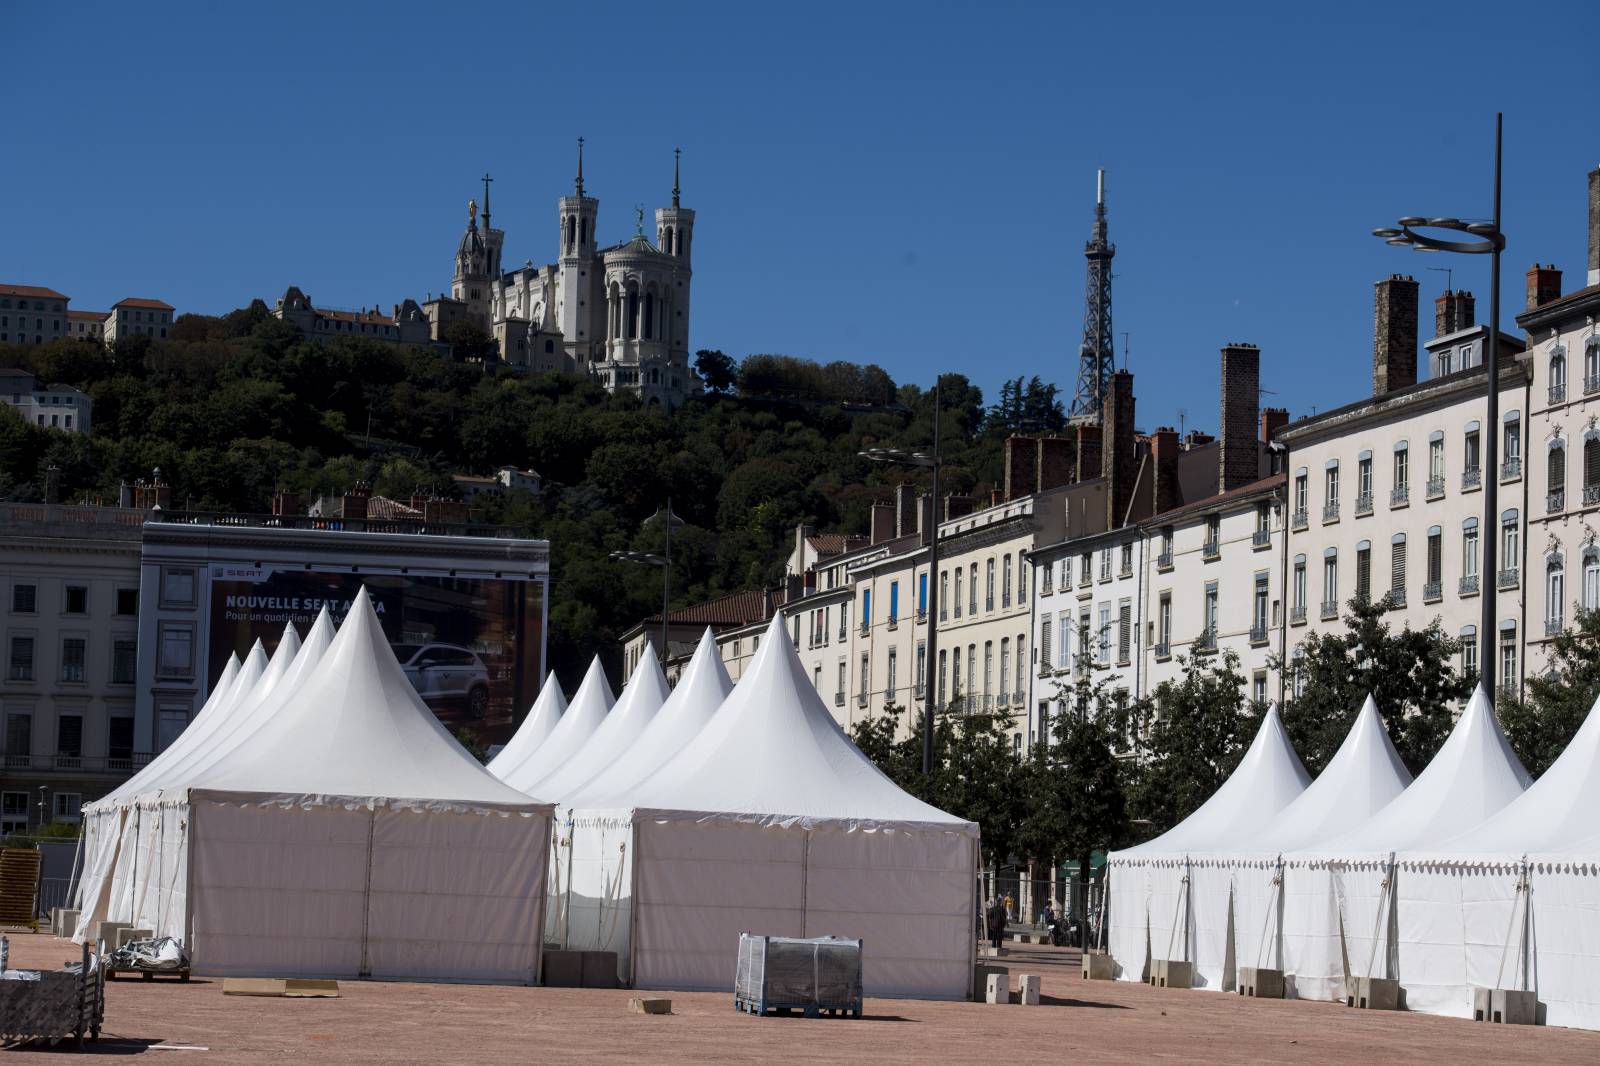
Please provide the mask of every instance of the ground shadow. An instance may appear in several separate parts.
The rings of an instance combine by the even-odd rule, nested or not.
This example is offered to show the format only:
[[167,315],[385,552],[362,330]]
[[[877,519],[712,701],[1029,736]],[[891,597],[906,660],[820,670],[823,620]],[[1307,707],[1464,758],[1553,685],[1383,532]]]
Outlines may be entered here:
[[164,1042],[160,1039],[121,1037],[103,1035],[97,1040],[85,1039],[81,1050],[77,1048],[74,1038],[69,1037],[54,1044],[41,1040],[2,1046],[7,1053],[27,1052],[68,1053],[88,1055],[122,1056],[143,1054],[151,1047]]
[[1046,995],[1040,995],[1040,1005],[1053,1006],[1061,1006],[1083,1008],[1124,1010],[1131,1009],[1126,1005]]

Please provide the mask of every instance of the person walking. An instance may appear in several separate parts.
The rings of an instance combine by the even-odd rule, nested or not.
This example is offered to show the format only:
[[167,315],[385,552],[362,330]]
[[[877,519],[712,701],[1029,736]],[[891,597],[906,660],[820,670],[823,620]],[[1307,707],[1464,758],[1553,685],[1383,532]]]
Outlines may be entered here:
[[997,898],[991,902],[988,917],[988,929],[992,948],[997,950],[1001,948],[1006,922],[1006,913],[1003,901]]

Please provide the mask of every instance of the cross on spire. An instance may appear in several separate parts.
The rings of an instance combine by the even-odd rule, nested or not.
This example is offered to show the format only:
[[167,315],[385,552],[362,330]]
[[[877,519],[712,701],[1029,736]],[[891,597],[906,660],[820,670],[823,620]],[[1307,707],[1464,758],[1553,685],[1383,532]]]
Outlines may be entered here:
[[486,233],[490,230],[490,184],[493,180],[491,176],[486,172],[482,179],[484,186],[484,200],[482,216],[483,218],[483,228]]
[[577,169],[575,185],[576,195],[580,198],[584,196],[583,166],[583,154],[584,138],[580,136],[577,140]]
[[674,209],[680,207],[680,182],[679,177],[681,148],[674,148],[674,182],[672,190],[672,205]]

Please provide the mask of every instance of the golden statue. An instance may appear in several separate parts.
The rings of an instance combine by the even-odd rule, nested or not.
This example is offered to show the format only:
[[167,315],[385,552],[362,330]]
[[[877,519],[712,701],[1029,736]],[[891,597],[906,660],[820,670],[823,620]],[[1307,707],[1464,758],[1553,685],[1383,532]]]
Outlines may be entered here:
[[469,198],[469,225],[475,227],[477,208],[475,200]]

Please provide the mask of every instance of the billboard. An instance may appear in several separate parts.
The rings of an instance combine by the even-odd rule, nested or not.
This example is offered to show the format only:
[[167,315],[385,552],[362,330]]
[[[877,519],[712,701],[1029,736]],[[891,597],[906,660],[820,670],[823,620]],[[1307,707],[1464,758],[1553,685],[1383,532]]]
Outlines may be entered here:
[[339,624],[363,585],[399,663],[425,703],[451,729],[471,728],[486,744],[502,743],[510,737],[520,709],[528,708],[536,695],[542,671],[543,584],[523,578],[459,577],[391,573],[343,573],[232,564],[211,564],[210,575],[209,676],[219,677],[231,653],[244,654],[258,638],[269,652],[275,648],[286,623],[293,622],[303,635],[324,605]]

